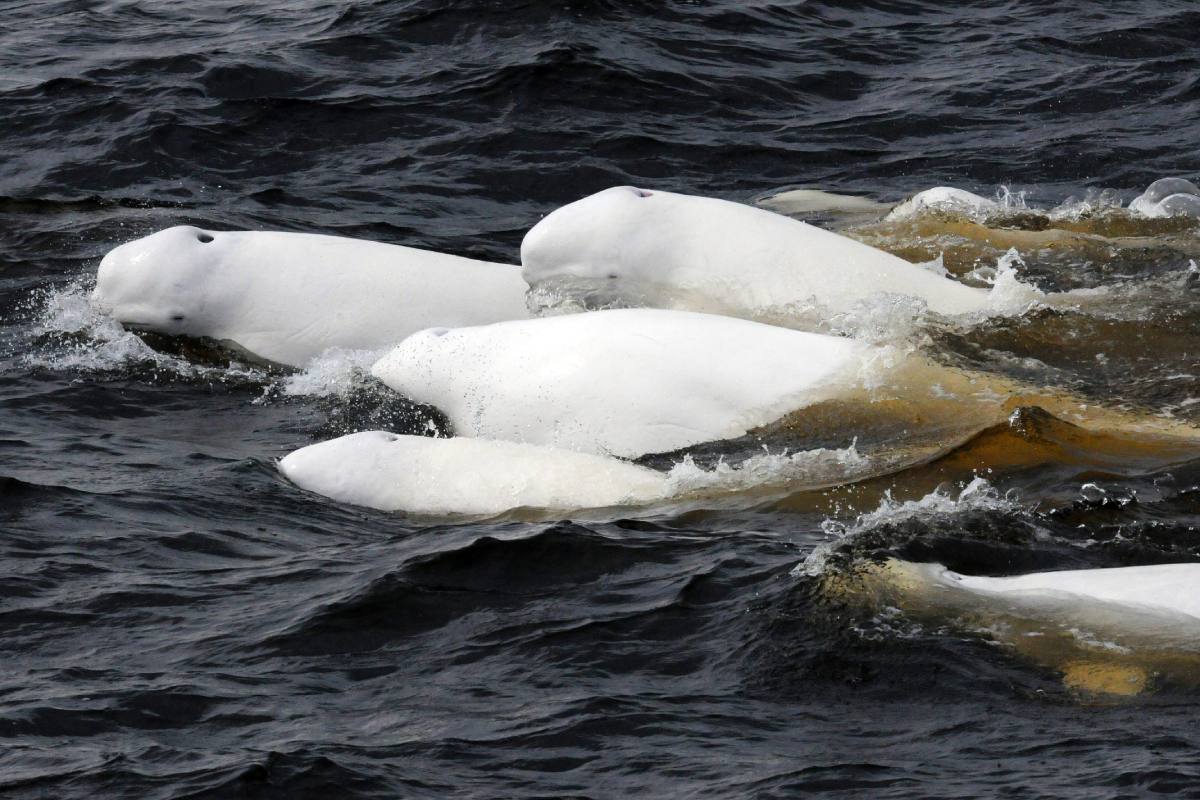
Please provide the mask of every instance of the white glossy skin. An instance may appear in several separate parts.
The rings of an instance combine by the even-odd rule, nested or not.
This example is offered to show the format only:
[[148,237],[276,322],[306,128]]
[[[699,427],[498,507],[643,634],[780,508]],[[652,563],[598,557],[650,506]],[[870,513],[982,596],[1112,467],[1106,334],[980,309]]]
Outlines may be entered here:
[[882,215],[890,209],[890,205],[859,196],[838,194],[816,189],[796,189],[778,193],[758,200],[757,205],[773,211],[791,216],[799,216],[807,214],[870,215]]
[[1200,564],[1168,564],[1162,565],[1034,573],[1003,578],[966,576],[942,568],[939,579],[971,591],[993,595],[1035,597],[1041,595],[1058,595],[1134,607],[1142,611],[1158,610],[1200,618]]
[[958,188],[941,186],[922,191],[894,207],[887,215],[887,221],[905,219],[930,210],[939,210],[971,215],[996,209],[1000,207],[997,202]]
[[595,288],[648,306],[717,312],[753,318],[769,310],[814,301],[830,313],[847,312],[858,303],[881,293],[921,297],[931,310],[948,315],[969,312],[987,307],[988,293],[931,273],[901,259],[841,235],[761,209],[729,201],[617,186],[562,207],[545,217],[525,236],[521,250],[524,277],[533,286],[558,280],[587,282]]
[[324,235],[270,232],[216,232],[180,225],[120,246],[109,252],[100,264],[93,301],[122,324],[167,335],[206,337],[236,345],[259,359],[298,368],[330,348],[378,350],[394,345],[413,332],[434,325],[467,325],[527,317],[524,283],[518,268],[401,246]]
[[1157,180],[1150,184],[1144,193],[1130,202],[1129,209],[1135,212],[1151,218],[1161,218],[1175,216],[1187,216],[1200,218],[1200,188],[1190,181],[1180,178],[1172,177]]
[[524,442],[630,458],[738,436],[806,405],[844,392],[855,383],[861,365],[876,352],[873,347],[852,340],[795,331],[728,317],[653,309],[624,309],[510,322],[452,330],[434,329],[414,334],[374,365],[372,372],[394,390],[418,402],[433,405],[447,415],[457,435]]
[[279,470],[297,486],[342,502],[384,510],[433,515],[496,515],[519,507],[566,510],[643,504],[664,498],[668,492],[666,475],[650,469],[611,458],[525,444],[464,438],[438,439],[370,431],[345,436],[299,449],[280,460]]

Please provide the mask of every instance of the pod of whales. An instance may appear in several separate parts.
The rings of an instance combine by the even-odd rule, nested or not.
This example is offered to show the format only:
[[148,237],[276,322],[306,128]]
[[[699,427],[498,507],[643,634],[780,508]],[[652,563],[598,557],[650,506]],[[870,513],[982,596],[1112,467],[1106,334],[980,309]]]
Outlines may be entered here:
[[532,288],[562,285],[573,291],[584,291],[599,304],[616,303],[711,312],[751,318],[768,317],[777,310],[812,304],[828,314],[844,313],[870,298],[886,294],[919,297],[934,313],[961,314],[988,308],[989,291],[967,286],[847,237],[763,209],[723,200],[626,187],[609,188],[551,212],[528,232],[521,245],[523,275]]
[[417,402],[435,406],[449,418],[456,435],[523,442],[593,453],[633,457],[739,436],[808,404],[834,397],[853,385],[863,364],[877,349],[853,340],[791,330],[729,317],[656,309],[617,309],[456,329],[431,329],[411,336],[375,364],[371,372],[391,388]]
[[[881,377],[901,400],[921,408],[921,392],[945,395],[952,377],[864,342],[771,326],[736,317],[769,317],[770,310],[808,303],[826,314],[846,313],[879,294],[915,296],[936,313],[959,314],[987,309],[992,296],[850,239],[749,205],[618,186],[554,211],[530,230],[521,246],[521,269],[398,246],[309,234],[206,231],[181,225],[115,248],[101,262],[92,301],[127,327],[159,334],[206,338],[264,361],[300,368],[331,348],[387,352],[371,372],[395,391],[445,413],[459,438],[439,439],[369,430],[304,447],[281,459],[278,470],[296,485],[344,503],[428,515],[495,515],[523,508],[561,511],[651,505],[677,496],[681,485],[672,475],[622,460],[738,437],[810,406],[870,398]],[[1069,685],[1094,691],[1136,693],[1171,659],[1130,656],[1114,667],[1079,643],[1047,632],[1086,629],[1132,646],[1187,651],[1200,629],[1200,565],[1186,564],[1041,573],[999,578],[961,575],[938,565],[893,560],[848,575],[826,576],[826,587],[879,599],[924,618],[956,620],[996,634],[1020,651],[1061,671]],[[561,284],[608,302],[658,306],[529,319],[526,279],[534,288]],[[1154,182],[1129,208],[1149,217],[1200,215],[1200,189],[1181,178]],[[886,219],[907,219],[930,209],[974,216],[1000,207],[996,202],[949,187],[935,187],[894,207]],[[883,208],[871,201],[800,189],[762,202],[783,211],[875,214]]]
[[[942,211],[969,217],[976,217],[1004,209],[999,202],[959,188],[944,186],[937,186],[919,192],[893,206],[856,196],[837,195],[819,190],[804,189],[787,191],[768,196],[758,201],[760,206],[791,215],[826,212],[850,215],[875,214],[887,222],[909,219],[926,213]],[[1200,217],[1200,187],[1191,181],[1178,177],[1166,177],[1152,182],[1142,194],[1130,201],[1127,209],[1135,214],[1151,218],[1178,216]]]
[[117,247],[105,256],[99,268],[93,301],[127,327],[169,336],[204,337],[263,361],[299,368],[329,348],[384,350],[413,332],[435,325],[470,325],[528,317],[525,302],[526,287],[517,268],[407,247],[325,235],[270,232],[217,232],[179,225]]
[[613,458],[512,442],[462,438],[441,439],[367,431],[307,446],[284,457],[277,466],[295,485],[341,502],[383,510],[430,515],[494,515],[519,508],[569,510],[645,504],[666,497],[668,483],[663,473]]

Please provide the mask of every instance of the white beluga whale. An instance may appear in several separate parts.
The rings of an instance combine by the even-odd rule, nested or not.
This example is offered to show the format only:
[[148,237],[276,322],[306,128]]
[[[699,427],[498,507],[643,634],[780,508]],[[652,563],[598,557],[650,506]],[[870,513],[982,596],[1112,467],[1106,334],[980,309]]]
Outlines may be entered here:
[[614,458],[528,444],[467,438],[438,439],[368,430],[308,446],[289,454],[279,462],[279,470],[297,486],[342,502],[378,509],[428,515],[494,515],[520,508],[572,510],[617,506],[641,505],[663,499],[669,493],[666,474]]
[[522,509],[556,512],[602,510],[627,515],[631,509],[713,508],[762,502],[764,498],[782,496],[797,486],[816,487],[829,485],[861,471],[867,460],[853,448],[801,450],[789,453],[759,453],[734,466],[723,461],[706,469],[685,456],[663,471],[612,457],[540,445],[465,437],[435,438],[368,430],[301,448],[282,458],[277,466],[283,475],[301,488],[349,504],[431,516],[494,515]]
[[878,218],[884,215],[892,208],[892,204],[879,202],[866,197],[834,193],[818,189],[805,188],[788,190],[771,194],[756,201],[756,205],[783,214],[794,217],[825,214],[833,216]]
[[978,216],[1001,209],[1002,205],[996,201],[957,187],[938,186],[918,192],[898,203],[887,203],[855,195],[844,195],[817,189],[794,189],[771,194],[756,201],[756,205],[793,217],[809,214],[826,214],[843,217],[862,217],[892,221],[909,218],[928,212],[944,211],[970,216]]
[[1040,572],[1005,577],[967,576],[935,563],[915,563],[894,559],[850,568],[850,572],[826,577],[826,591],[841,597],[868,597],[873,606],[899,608],[913,619],[977,630],[1010,646],[1022,654],[1061,672],[1068,686],[1099,693],[1135,694],[1144,690],[1155,675],[1165,673],[1194,682],[1200,662],[1200,563],[1184,563]]
[[272,232],[220,232],[179,225],[119,246],[103,257],[92,302],[127,327],[168,336],[204,337],[263,361],[299,368],[330,348],[383,351],[415,331],[435,325],[470,325],[527,317],[526,286],[517,267],[395,245],[325,235]]
[[1159,218],[1177,216],[1200,218],[1200,188],[1188,180],[1176,177],[1167,177],[1152,182],[1142,194],[1132,200],[1129,205],[1130,210],[1151,218]]
[[927,577],[940,587],[961,590],[979,595],[1010,600],[1073,602],[1081,604],[1100,603],[1128,607],[1140,613],[1190,617],[1200,624],[1200,564],[1181,563],[1159,565],[1039,572],[1005,577],[971,576],[955,572],[939,565],[924,566]]
[[976,216],[1001,209],[1001,205],[997,202],[966,190],[953,187],[941,186],[921,191],[896,205],[885,217],[886,221],[905,219],[932,211],[942,211],[971,216]]
[[524,277],[534,290],[586,293],[592,300],[719,313],[752,318],[770,318],[781,309],[812,303],[825,314],[847,313],[863,302],[883,294],[915,297],[939,314],[961,314],[983,310],[989,307],[989,292],[943,277],[885,252],[824,229],[759,208],[723,200],[628,187],[615,186],[551,212],[527,233],[520,248]]
[[454,329],[431,329],[412,335],[374,365],[371,372],[394,390],[419,403],[435,406],[448,417],[456,435],[516,441],[621,457],[636,457],[739,436],[808,404],[840,395],[856,383],[861,369],[879,349],[854,340],[791,330],[729,317],[655,309],[618,309]]

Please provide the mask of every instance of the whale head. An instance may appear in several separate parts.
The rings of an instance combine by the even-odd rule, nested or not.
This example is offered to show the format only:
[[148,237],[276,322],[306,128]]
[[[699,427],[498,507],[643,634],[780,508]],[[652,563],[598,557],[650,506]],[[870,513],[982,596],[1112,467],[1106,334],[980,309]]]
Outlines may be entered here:
[[557,280],[591,285],[592,290],[602,290],[606,284],[627,287],[633,282],[651,280],[679,259],[679,233],[688,229],[687,215],[689,202],[700,199],[666,192],[646,190],[630,186],[620,186],[604,190],[555,210],[531,228],[522,241],[521,254],[523,276],[531,286]]
[[1195,218],[1200,218],[1200,188],[1187,179],[1176,177],[1169,177],[1156,180],[1147,187],[1143,194],[1131,201],[1129,205],[1130,210],[1152,218],[1183,216]]
[[224,257],[223,238],[230,234],[206,231],[192,226],[176,226],[116,247],[101,260],[92,300],[94,305],[128,328],[172,336],[210,336],[220,317],[235,299],[228,280],[219,280],[217,274]]

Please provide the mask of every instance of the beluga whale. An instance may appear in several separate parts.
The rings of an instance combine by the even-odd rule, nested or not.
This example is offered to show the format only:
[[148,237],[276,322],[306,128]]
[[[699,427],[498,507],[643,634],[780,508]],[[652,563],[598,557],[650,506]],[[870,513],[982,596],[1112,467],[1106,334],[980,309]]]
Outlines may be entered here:
[[1129,205],[1129,210],[1151,218],[1159,218],[1177,216],[1200,218],[1200,187],[1187,179],[1176,177],[1168,177],[1159,179],[1151,183],[1142,194],[1132,200]]
[[432,516],[491,516],[519,509],[581,510],[593,508],[642,505],[666,498],[671,491],[665,473],[610,457],[529,444],[472,438],[435,438],[366,430],[304,447],[285,456],[278,464],[279,471],[299,487],[347,504]]
[[391,388],[418,403],[432,405],[445,414],[457,436],[498,439],[629,458],[737,437],[809,404],[841,395],[858,385],[860,372],[877,357],[879,348],[855,340],[793,330],[725,316],[657,309],[613,309],[454,329],[438,328],[415,333],[374,364],[371,372]]
[[436,325],[473,325],[528,317],[525,300],[527,288],[517,267],[396,245],[319,234],[206,230],[190,226],[176,226],[116,247],[101,260],[92,302],[127,328],[163,336],[203,338],[256,360],[299,369],[330,348],[379,351],[394,345],[413,332]]
[[1067,687],[1097,694],[1137,695],[1162,678],[1195,683],[1200,672],[1200,563],[1181,563],[1039,572],[999,577],[961,574],[936,563],[916,563],[892,558],[851,566],[847,572],[823,576],[825,594],[841,600],[866,600],[870,609],[899,608],[912,620],[978,631],[1034,661],[1059,671]]
[[707,312],[774,321],[780,310],[800,306],[817,308],[817,319],[854,310],[858,305],[884,294],[917,298],[931,311],[949,316],[977,312],[989,308],[989,290],[971,287],[844,236],[763,209],[724,200],[623,186],[600,191],[548,214],[527,233],[520,248],[524,278],[537,293],[587,296],[589,305],[634,305]]

